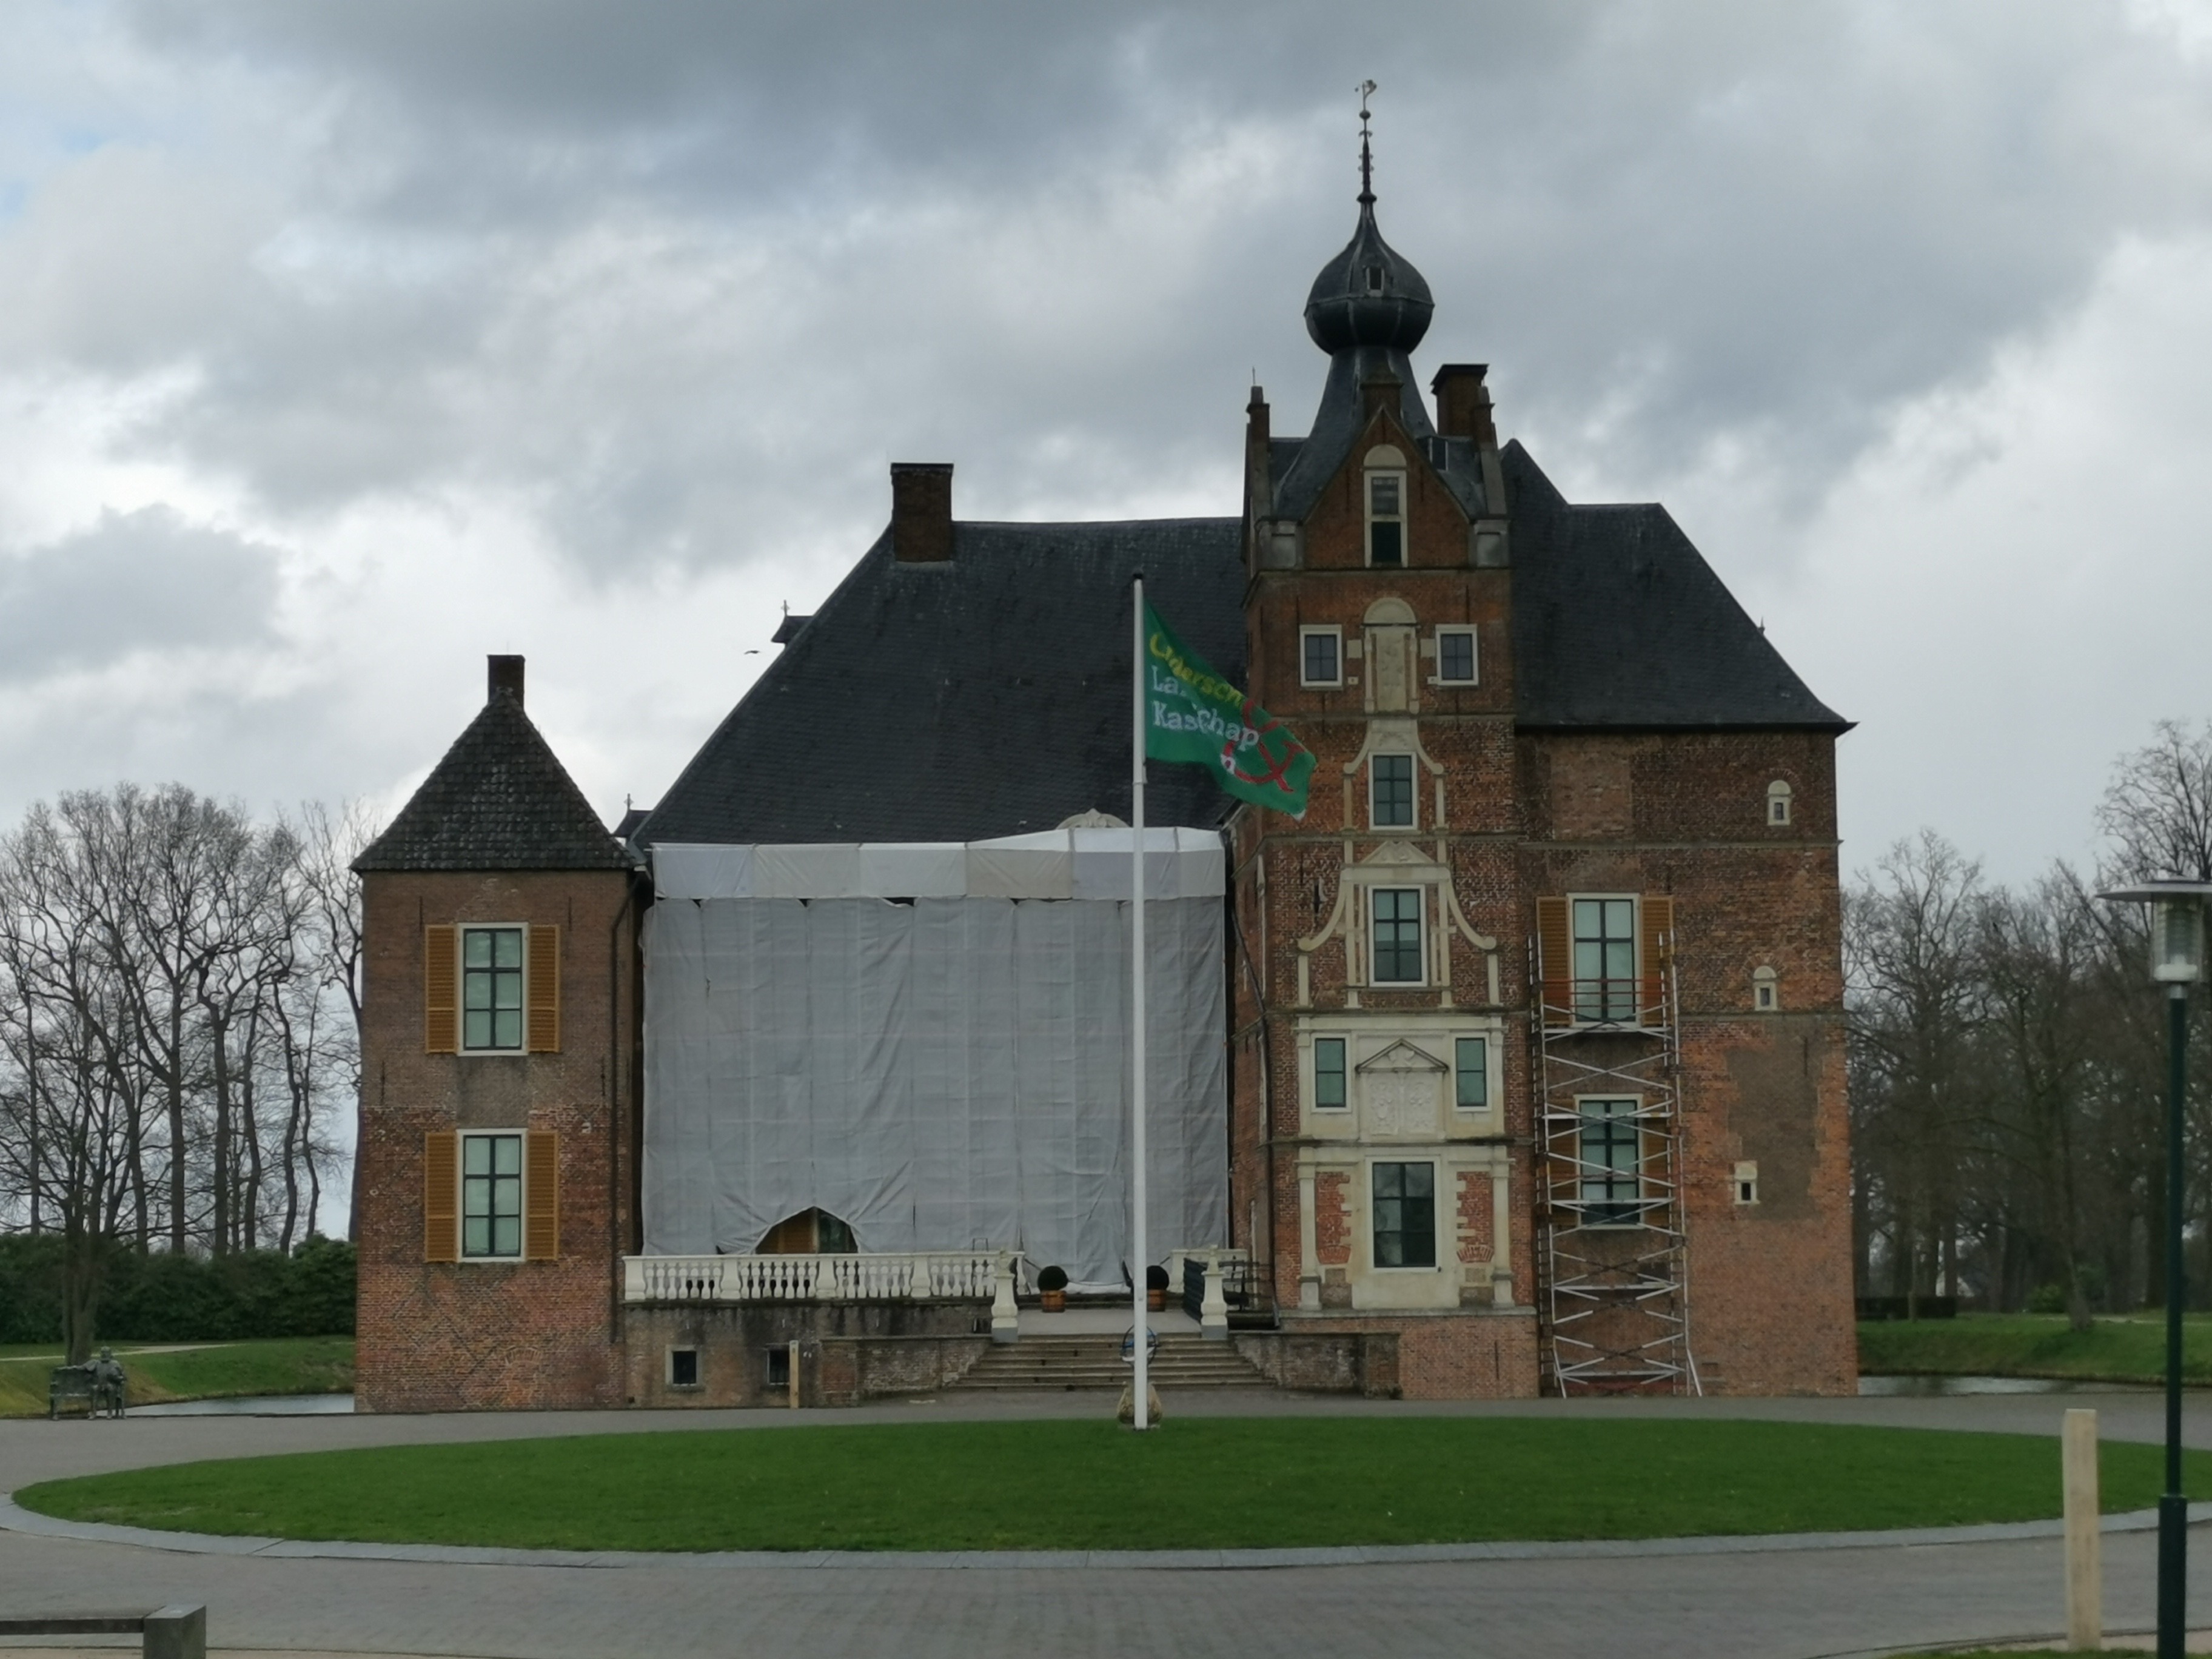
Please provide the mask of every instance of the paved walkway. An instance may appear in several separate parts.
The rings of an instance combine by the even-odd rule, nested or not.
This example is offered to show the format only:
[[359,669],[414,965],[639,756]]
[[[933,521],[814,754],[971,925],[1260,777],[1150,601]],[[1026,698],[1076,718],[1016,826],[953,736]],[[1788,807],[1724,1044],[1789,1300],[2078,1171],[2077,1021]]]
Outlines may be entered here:
[[[1168,1569],[1105,1562],[1049,1568],[981,1565],[945,1571],[897,1560],[837,1567],[751,1558],[659,1558],[610,1571],[570,1565],[187,1553],[136,1544],[0,1533],[0,1606],[27,1612],[203,1600],[218,1650],[544,1659],[804,1652],[856,1659],[1032,1659],[1032,1656],[1150,1656],[1215,1659],[1386,1651],[1397,1655],[1577,1655],[1607,1647],[1654,1659],[1826,1659],[1925,1644],[2051,1635],[2063,1620],[2060,1542],[2051,1537],[1692,1553],[1527,1553],[1517,1559]],[[0,1422],[0,1489],[62,1474],[258,1452],[610,1431],[679,1432],[725,1425],[793,1432],[817,1424],[1085,1415],[1103,1410],[1103,1395],[882,1405],[860,1412],[149,1419],[110,1423]],[[2095,1405],[2108,1437],[2154,1440],[2160,1431],[2157,1397],[2135,1395],[1834,1401],[1567,1402],[1421,1406],[1264,1395],[1170,1397],[1170,1414],[1622,1415],[1745,1417],[2055,1433],[2066,1405]],[[2108,1626],[2145,1629],[2151,1620],[2154,1535],[2141,1532],[2109,1534],[2105,1546]],[[2189,1439],[2212,1445],[2212,1401],[2191,1401]],[[2193,1622],[2212,1626],[2212,1583],[2192,1599]]]

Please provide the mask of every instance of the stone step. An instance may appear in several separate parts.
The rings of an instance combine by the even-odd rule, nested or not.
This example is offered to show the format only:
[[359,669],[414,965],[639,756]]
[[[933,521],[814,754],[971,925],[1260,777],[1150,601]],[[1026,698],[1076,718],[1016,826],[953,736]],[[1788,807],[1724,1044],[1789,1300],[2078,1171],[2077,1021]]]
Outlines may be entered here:
[[[1115,1334],[1026,1339],[1018,1344],[993,1348],[954,1387],[963,1389],[1012,1391],[1118,1390],[1129,1382],[1133,1368],[1121,1358],[1121,1339]],[[1168,1389],[1265,1388],[1269,1382],[1228,1345],[1194,1336],[1164,1337],[1147,1369],[1153,1386]]]

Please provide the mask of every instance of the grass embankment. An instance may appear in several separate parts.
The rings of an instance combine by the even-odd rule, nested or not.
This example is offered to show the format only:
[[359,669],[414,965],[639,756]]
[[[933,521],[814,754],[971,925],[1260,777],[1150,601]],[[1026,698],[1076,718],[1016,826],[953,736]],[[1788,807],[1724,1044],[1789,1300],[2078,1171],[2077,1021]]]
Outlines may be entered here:
[[[1860,1370],[1876,1375],[1973,1375],[2149,1383],[2163,1381],[2165,1360],[2163,1315],[2154,1310],[2140,1314],[2100,1316],[2087,1333],[2072,1333],[2063,1315],[1962,1315],[1954,1320],[1864,1322],[1858,1326]],[[2184,1319],[2184,1377],[2191,1384],[2212,1384],[2212,1316],[2191,1315]]]
[[[112,1346],[126,1369],[128,1404],[136,1406],[175,1400],[348,1392],[354,1387],[355,1341],[349,1336],[247,1341],[183,1347],[166,1352],[118,1343]],[[0,1417],[46,1414],[49,1373],[63,1357],[58,1347],[12,1347],[0,1351]]]
[[[1097,1421],[939,1424],[637,1434],[353,1450],[174,1466],[47,1483],[16,1493],[25,1506],[57,1516],[167,1528],[309,1539],[650,1551],[1183,1548],[1642,1537],[1943,1525],[2054,1516],[2061,1499],[2056,1441],[2043,1437],[1741,1421],[1307,1419],[1292,1420],[1180,1419],[1142,1437]],[[2106,1442],[2101,1490],[2115,1510],[2148,1505],[2159,1489],[2159,1448]],[[2212,1478],[2212,1454],[2191,1454],[2199,1483]]]

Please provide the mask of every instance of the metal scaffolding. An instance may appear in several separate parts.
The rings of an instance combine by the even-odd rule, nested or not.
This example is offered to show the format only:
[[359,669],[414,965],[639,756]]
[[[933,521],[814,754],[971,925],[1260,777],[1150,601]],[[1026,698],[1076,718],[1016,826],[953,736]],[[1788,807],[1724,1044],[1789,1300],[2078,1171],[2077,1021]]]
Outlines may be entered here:
[[1674,960],[1670,903],[1650,897],[1644,901],[1640,969],[1632,978],[1577,978],[1564,900],[1540,901],[1538,937],[1532,942],[1538,1291],[1541,1387],[1563,1396],[1609,1393],[1701,1394],[1690,1337],[1686,1241],[1683,1215],[1679,985]]

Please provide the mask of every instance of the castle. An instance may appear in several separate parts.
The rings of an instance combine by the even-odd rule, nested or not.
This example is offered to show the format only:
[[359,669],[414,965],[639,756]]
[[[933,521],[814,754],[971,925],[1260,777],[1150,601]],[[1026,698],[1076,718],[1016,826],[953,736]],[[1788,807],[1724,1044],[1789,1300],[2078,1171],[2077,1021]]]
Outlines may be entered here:
[[[366,896],[358,1399],[368,1411],[846,1401],[955,1383],[1022,1332],[1042,1268],[1102,1288],[1164,1264],[1202,1326],[1273,1382],[1425,1398],[1613,1392],[1848,1393],[1855,1385],[1833,744],[1848,726],[1801,683],[1661,507],[1574,505],[1496,428],[1484,365],[1443,364],[1422,392],[1412,360],[1433,312],[1427,283],[1381,235],[1364,158],[1355,234],[1311,285],[1304,324],[1330,368],[1308,433],[1280,437],[1257,387],[1246,407],[1243,498],[1234,517],[1066,525],[960,521],[949,465],[893,465],[890,524],[814,616],[787,617],[770,665],[653,809],[605,827],[526,716],[520,659],[494,658],[485,706],[358,866]],[[1153,1261],[1128,1261],[1129,579],[1140,570],[1160,614],[1318,757],[1303,820],[1237,805],[1196,768],[1152,765],[1146,794]]]

